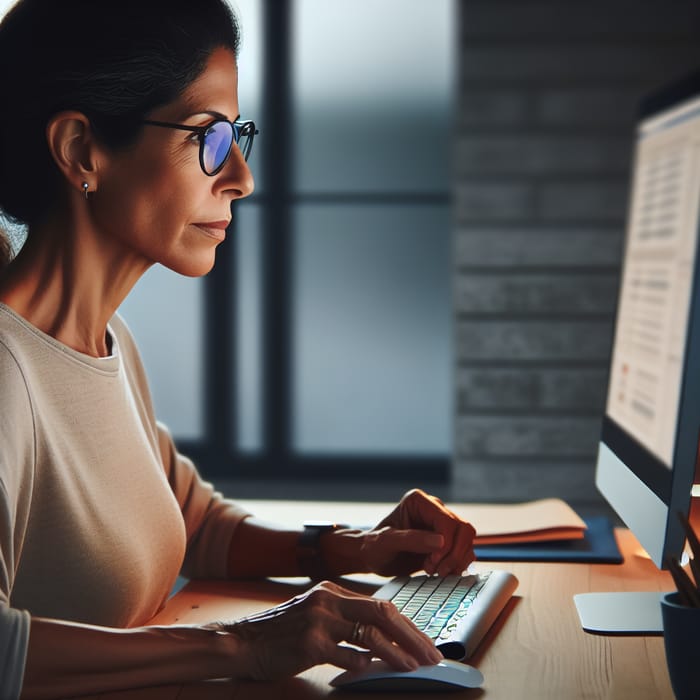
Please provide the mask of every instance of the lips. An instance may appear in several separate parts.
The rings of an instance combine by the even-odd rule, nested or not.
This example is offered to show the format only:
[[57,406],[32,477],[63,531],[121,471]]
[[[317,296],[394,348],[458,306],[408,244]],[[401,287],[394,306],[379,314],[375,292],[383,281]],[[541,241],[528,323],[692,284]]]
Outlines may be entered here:
[[220,221],[206,222],[198,222],[193,225],[198,228],[208,235],[218,240],[224,240],[226,229],[230,222],[227,220],[218,220]]

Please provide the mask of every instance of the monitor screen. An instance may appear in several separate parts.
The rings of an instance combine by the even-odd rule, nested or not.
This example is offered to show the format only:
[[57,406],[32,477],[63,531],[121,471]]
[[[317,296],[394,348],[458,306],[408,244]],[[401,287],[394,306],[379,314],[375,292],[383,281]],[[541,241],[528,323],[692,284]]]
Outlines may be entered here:
[[[698,254],[700,215],[700,74],[695,74],[654,93],[642,102],[637,126],[627,222],[610,367],[608,392],[596,467],[596,484],[601,493],[629,527],[657,566],[664,569],[668,556],[680,556],[686,539],[677,512],[689,514],[700,432],[700,260]],[[592,594],[574,597],[585,630],[647,633],[661,630],[659,594]]]
[[697,229],[700,188],[700,97],[644,120],[639,125],[631,201],[610,372],[606,414],[668,468],[672,469],[685,358],[697,244]]

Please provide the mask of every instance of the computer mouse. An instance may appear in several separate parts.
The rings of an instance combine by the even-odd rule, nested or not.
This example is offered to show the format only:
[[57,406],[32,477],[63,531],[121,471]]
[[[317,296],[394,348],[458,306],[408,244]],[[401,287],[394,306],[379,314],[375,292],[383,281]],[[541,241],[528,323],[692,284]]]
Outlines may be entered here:
[[329,684],[334,687],[345,690],[370,691],[400,691],[404,692],[417,691],[429,692],[452,691],[481,687],[485,679],[479,670],[471,666],[454,660],[444,659],[435,665],[419,667],[412,671],[398,671],[391,668],[385,661],[373,660],[365,669],[358,671],[345,671],[334,678]]

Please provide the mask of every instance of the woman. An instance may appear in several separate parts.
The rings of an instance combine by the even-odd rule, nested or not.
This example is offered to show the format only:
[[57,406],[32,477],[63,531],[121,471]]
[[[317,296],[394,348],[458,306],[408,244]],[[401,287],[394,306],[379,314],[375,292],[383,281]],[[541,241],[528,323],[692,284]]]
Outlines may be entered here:
[[[191,462],[178,453],[165,427],[156,422],[143,370],[133,339],[116,310],[140,276],[156,262],[189,277],[208,273],[231,216],[231,203],[253,192],[253,178],[245,162],[256,129],[240,120],[237,93],[238,26],[223,0],[127,0],[95,6],[94,0],[20,0],[0,24],[0,91],[4,99],[0,132],[0,208],[8,221],[27,225],[28,237],[17,257],[0,263],[0,697],[62,697],[151,684],[219,677],[268,679],[291,675],[319,662],[359,669],[373,654],[404,670],[440,659],[431,642],[392,607],[324,582],[269,615],[200,627],[145,627],[145,623],[161,608],[180,570],[190,577],[239,577],[308,574],[300,557],[300,534],[259,521],[203,483]],[[442,574],[462,571],[472,559],[473,529],[428,495],[414,490],[372,531],[333,530],[320,536],[321,565],[329,577],[361,571],[395,574],[421,569]],[[346,640],[369,649],[369,655],[340,643]]]

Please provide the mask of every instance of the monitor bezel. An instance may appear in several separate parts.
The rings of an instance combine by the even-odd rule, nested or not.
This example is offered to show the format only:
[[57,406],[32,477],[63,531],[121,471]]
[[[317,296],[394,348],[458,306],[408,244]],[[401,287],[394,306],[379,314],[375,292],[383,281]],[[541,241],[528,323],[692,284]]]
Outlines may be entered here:
[[[691,491],[695,477],[700,433],[700,301],[697,296],[700,291],[700,216],[697,225],[694,267],[688,318],[688,332],[685,347],[675,443],[671,465],[667,465],[616,423],[605,411],[602,423],[601,440],[649,490],[657,496],[667,508],[662,560],[656,563],[665,569],[667,556],[680,556],[685,543],[685,535],[679,519],[673,515],[678,511],[688,515],[691,501]],[[657,116],[686,102],[700,98],[700,70],[651,93],[639,102],[638,122]],[[620,301],[618,297],[613,329],[617,327]],[[625,251],[629,232],[626,228],[623,244]],[[632,523],[625,523],[633,530]],[[602,468],[599,460],[597,469]],[[613,348],[611,343],[611,362]]]

